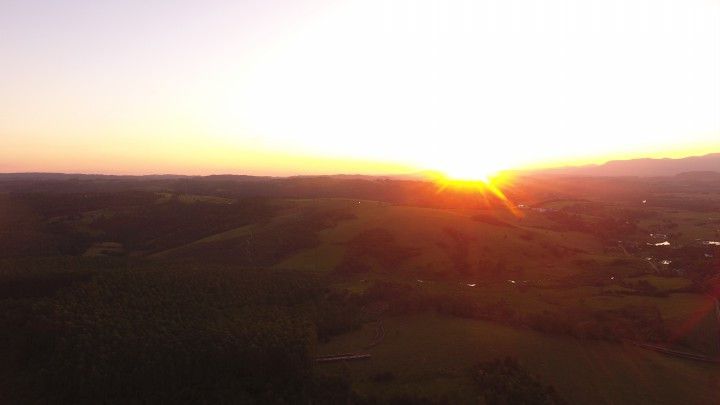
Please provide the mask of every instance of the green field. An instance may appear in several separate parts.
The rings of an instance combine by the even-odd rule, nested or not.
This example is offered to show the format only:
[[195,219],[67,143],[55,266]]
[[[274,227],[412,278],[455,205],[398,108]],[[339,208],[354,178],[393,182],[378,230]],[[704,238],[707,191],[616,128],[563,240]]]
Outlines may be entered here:
[[453,233],[467,241],[468,247],[464,259],[468,266],[477,266],[479,262],[500,262],[535,280],[549,275],[555,277],[581,270],[571,259],[579,255],[601,253],[601,244],[589,235],[576,232],[560,232],[538,227],[536,221],[528,216],[516,217],[508,213],[493,213],[494,221],[489,223],[474,217],[487,214],[483,211],[463,210],[450,210],[397,206],[371,201],[336,199],[315,200],[284,200],[282,213],[270,221],[227,231],[216,235],[210,235],[195,242],[155,254],[156,257],[173,257],[191,248],[195,251],[204,247],[210,249],[221,243],[227,246],[241,246],[252,232],[259,233],[269,228],[287,226],[310,210],[344,210],[356,218],[340,221],[338,225],[318,231],[319,244],[310,248],[301,250],[277,262],[273,267],[328,271],[334,269],[342,260],[348,243],[357,235],[368,230],[381,229],[390,233],[398,246],[411,246],[419,252],[392,271],[404,272],[442,273],[453,264],[450,257],[457,242],[453,238]]
[[[658,212],[657,217],[641,221],[639,225],[650,232],[657,232],[669,234],[671,243],[676,244],[691,244],[699,240],[720,240],[720,224],[717,223],[720,219],[720,215],[714,212],[675,210],[671,212],[664,210]],[[650,241],[649,234],[648,241]]]
[[473,219],[478,215],[487,215],[483,211],[449,210],[396,206],[365,201],[347,201],[348,207],[357,218],[339,223],[336,227],[323,230],[320,234],[321,244],[315,248],[304,251],[277,264],[280,268],[321,269],[332,269],[341,261],[346,242],[364,230],[381,228],[393,235],[398,245],[416,247],[421,253],[401,265],[400,271],[422,271],[426,273],[440,273],[452,266],[448,250],[453,242],[447,231],[455,232],[468,240],[467,262],[472,266],[480,260],[505,262],[507,266],[520,268],[531,277],[538,278],[549,274],[556,276],[575,270],[570,266],[557,266],[557,259],[548,252],[548,245],[563,251],[599,252],[601,248],[598,242],[588,235],[572,232],[558,232],[534,227],[531,219],[515,217],[508,213],[490,214],[506,225],[497,225]]
[[[427,315],[404,318],[385,319],[386,338],[377,346],[367,350],[362,349],[372,338],[375,326],[369,323],[360,331],[339,337],[319,348],[320,355],[358,351],[370,353],[373,358],[344,364],[329,364],[320,366],[329,374],[349,376],[359,391],[390,397],[412,393],[456,403],[475,403],[479,393],[466,371],[476,362],[507,356],[515,357],[528,369],[544,381],[553,385],[568,403],[702,404],[713,403],[720,394],[720,370],[715,366],[667,356],[628,345],[580,340],[507,327],[487,322]],[[390,371],[395,378],[391,383],[374,381],[374,376]]]

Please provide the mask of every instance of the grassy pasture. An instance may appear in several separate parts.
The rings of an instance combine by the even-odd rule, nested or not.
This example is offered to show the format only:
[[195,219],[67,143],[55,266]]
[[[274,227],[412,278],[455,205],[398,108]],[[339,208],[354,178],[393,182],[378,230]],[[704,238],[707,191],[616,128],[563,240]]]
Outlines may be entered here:
[[[448,400],[454,403],[475,403],[479,393],[466,372],[476,362],[507,356],[514,356],[529,370],[556,388],[562,397],[570,403],[704,404],[714,402],[720,392],[720,370],[716,366],[665,356],[628,345],[578,340],[566,337],[550,336],[527,330],[516,329],[487,322],[444,317],[433,315],[426,315],[400,319],[389,319],[384,322],[386,337],[382,343],[367,351],[373,356],[370,360],[343,364],[322,365],[327,373],[349,377],[359,391],[389,397],[412,393],[432,398]],[[321,355],[359,350],[372,339],[374,325],[368,324],[361,330],[335,339],[319,348]],[[375,376],[390,372],[395,378],[390,382],[377,382]]]
[[[658,211],[661,215],[652,218],[641,220],[638,225],[650,232],[669,233],[671,237],[669,241],[675,245],[682,244],[693,244],[697,239],[704,240],[720,240],[720,215],[716,212],[664,210]],[[651,241],[649,237],[647,241]]]
[[[450,257],[457,245],[453,234],[467,242],[466,262],[470,267],[477,266],[479,262],[503,262],[505,266],[518,269],[534,278],[544,275],[559,275],[560,271],[568,269],[568,265],[558,266],[557,261],[564,262],[566,253],[575,254],[580,251],[597,253],[601,251],[601,246],[592,236],[575,232],[558,232],[526,226],[527,218],[517,218],[507,213],[496,214],[501,225],[473,219],[479,214],[489,215],[485,212],[466,210],[448,210],[389,205],[375,202],[350,202],[355,219],[341,222],[337,226],[322,230],[319,234],[321,242],[319,246],[297,254],[278,264],[277,267],[306,269],[317,268],[333,269],[340,262],[347,244],[356,235],[367,229],[383,229],[389,232],[400,246],[410,246],[418,248],[419,254],[403,263],[398,270],[410,272],[420,270],[426,273],[441,273],[454,266]],[[571,272],[579,269],[570,267]]]
[[658,308],[668,331],[671,343],[681,349],[712,356],[720,356],[720,349],[719,345],[720,333],[715,315],[713,299],[702,294],[675,293],[665,297],[655,297],[634,295],[616,296],[592,296],[585,299],[585,303],[593,308],[606,310],[617,309],[627,305],[652,306]]

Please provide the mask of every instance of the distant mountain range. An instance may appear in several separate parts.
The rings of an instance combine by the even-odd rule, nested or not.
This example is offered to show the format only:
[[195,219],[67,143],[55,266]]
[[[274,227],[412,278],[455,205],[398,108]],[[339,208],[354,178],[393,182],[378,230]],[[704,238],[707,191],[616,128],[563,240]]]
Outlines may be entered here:
[[713,153],[702,156],[696,156],[676,159],[666,158],[655,159],[651,158],[624,160],[615,160],[597,165],[552,168],[532,171],[536,174],[541,174],[567,176],[606,176],[610,177],[621,176],[653,177],[662,176],[673,176],[684,173],[693,172],[713,172],[720,173],[720,153]]
[[[705,155],[674,159],[670,158],[649,158],[609,161],[603,164],[578,166],[570,166],[533,170],[507,170],[508,173],[532,175],[610,177],[651,177],[674,176],[682,174],[689,176],[720,176],[720,153],[712,153]],[[324,175],[300,175],[283,177],[267,176],[229,175],[191,176],[169,174],[136,176],[132,175],[116,175],[31,172],[27,173],[0,173],[0,181],[7,182],[32,180],[37,181],[82,180],[111,180],[120,181],[141,180],[154,181],[202,178],[221,180],[247,181],[288,178],[295,179],[326,177],[348,180],[373,180],[382,179],[405,180],[427,180],[436,178],[442,174],[436,171],[421,171],[416,173],[380,175],[346,174]]]

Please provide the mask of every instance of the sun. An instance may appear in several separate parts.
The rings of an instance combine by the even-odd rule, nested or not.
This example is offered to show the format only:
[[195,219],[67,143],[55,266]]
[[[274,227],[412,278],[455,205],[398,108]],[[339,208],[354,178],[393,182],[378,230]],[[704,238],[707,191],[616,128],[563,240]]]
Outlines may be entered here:
[[492,196],[502,202],[509,212],[521,218],[522,214],[516,207],[514,203],[506,196],[504,189],[512,185],[514,181],[512,172],[505,171],[495,168],[492,169],[488,166],[481,166],[476,163],[460,164],[447,165],[445,170],[433,172],[432,180],[438,187],[439,193],[447,189],[473,193],[477,193],[485,198]]
[[497,167],[493,167],[475,162],[469,161],[458,160],[446,163],[443,168],[439,170],[447,180],[459,182],[474,182],[491,183],[493,179],[497,176],[500,171]]
[[444,170],[443,172],[445,176],[448,180],[460,182],[473,182],[477,181],[487,183],[491,181],[492,175],[493,173],[489,171],[469,170],[459,170],[451,169],[449,170]]

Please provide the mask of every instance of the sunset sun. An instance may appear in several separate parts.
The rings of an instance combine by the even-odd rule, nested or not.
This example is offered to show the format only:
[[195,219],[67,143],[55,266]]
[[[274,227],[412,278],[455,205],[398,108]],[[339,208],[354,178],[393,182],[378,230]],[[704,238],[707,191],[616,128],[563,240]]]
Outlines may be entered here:
[[[483,179],[497,170],[600,162],[616,158],[685,156],[720,147],[718,31],[716,21],[719,8],[702,0],[670,1],[667,6],[654,8],[639,0],[629,0],[619,15],[611,5],[549,0],[541,2],[503,1],[412,1],[351,0],[334,2],[300,2],[296,8],[229,5],[219,18],[199,4],[177,9],[179,19],[188,19],[187,29],[173,23],[164,30],[146,21],[127,47],[112,26],[114,8],[123,16],[123,6],[93,6],[78,14],[89,19],[78,27],[63,19],[28,30],[22,55],[3,45],[8,54],[0,67],[7,82],[0,100],[0,110],[13,112],[0,118],[0,167],[6,169],[109,171],[124,173],[165,172],[283,174],[329,174],[339,172],[396,174],[438,169],[453,178]],[[42,69],[50,55],[39,38],[52,38],[51,29],[61,30],[52,74]],[[34,24],[34,13],[18,6],[18,16],[2,24],[24,36],[19,20]]]
[[502,168],[487,166],[474,162],[449,162],[439,170],[449,179],[460,181],[478,181],[489,182],[493,176],[497,174]]

